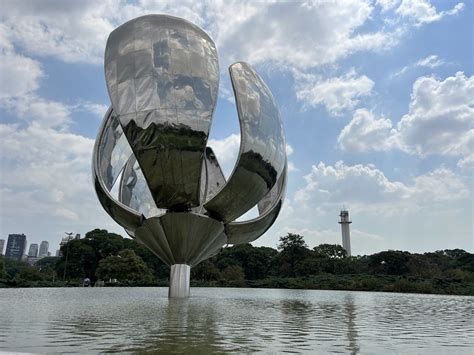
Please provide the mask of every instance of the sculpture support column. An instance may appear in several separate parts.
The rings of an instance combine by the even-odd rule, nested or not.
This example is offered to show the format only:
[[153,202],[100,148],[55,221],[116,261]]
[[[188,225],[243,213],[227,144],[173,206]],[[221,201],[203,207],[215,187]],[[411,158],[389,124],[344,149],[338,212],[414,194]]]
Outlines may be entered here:
[[191,266],[184,264],[175,264],[171,266],[170,277],[169,298],[185,298],[189,297],[190,293],[190,276]]

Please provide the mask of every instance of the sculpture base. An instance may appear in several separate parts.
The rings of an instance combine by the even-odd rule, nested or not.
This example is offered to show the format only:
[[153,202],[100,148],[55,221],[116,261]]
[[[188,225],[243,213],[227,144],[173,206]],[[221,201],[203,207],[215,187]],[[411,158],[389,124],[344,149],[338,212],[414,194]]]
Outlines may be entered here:
[[170,276],[169,298],[185,298],[189,297],[190,293],[190,276],[191,266],[184,264],[175,264],[171,266]]

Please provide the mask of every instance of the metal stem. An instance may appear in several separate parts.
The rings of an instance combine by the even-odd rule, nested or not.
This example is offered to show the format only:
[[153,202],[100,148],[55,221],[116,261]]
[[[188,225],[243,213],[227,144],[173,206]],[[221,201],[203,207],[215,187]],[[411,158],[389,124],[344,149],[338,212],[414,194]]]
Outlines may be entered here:
[[189,297],[190,293],[190,274],[191,266],[184,264],[175,264],[171,266],[170,277],[169,298],[185,298]]

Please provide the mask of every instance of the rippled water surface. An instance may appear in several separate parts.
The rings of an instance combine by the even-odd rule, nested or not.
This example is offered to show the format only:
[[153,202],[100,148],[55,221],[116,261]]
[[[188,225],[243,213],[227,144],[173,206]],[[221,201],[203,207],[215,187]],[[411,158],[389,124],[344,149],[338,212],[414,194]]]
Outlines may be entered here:
[[39,352],[84,352],[149,351],[203,353],[233,351],[245,352],[262,351],[365,353],[395,352],[400,353],[474,353],[474,297],[333,291],[254,289],[192,288],[192,298],[185,300],[168,300],[166,288],[52,288],[48,289],[0,289],[0,351]]

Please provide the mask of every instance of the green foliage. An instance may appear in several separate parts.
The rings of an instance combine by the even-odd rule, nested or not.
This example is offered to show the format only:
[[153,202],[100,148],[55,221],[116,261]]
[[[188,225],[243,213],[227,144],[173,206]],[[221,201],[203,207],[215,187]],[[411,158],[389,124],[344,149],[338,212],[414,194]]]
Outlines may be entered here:
[[345,249],[340,245],[334,244],[321,244],[314,248],[313,249],[316,257],[325,258],[335,258],[339,259],[347,257],[347,253]]
[[[422,254],[414,254],[402,251],[385,251],[367,256],[348,257],[341,245],[322,244],[310,250],[301,235],[289,233],[281,238],[277,250],[266,247],[257,247],[247,244],[225,247],[219,254],[191,268],[191,281],[194,286],[256,287],[328,289],[372,291],[436,293],[474,295],[474,255],[461,249],[443,250]],[[72,240],[61,248],[63,257],[50,257],[42,259],[33,267],[23,262],[14,261],[0,256],[0,286],[14,287],[80,285],[86,276],[95,282],[98,277],[104,280],[117,279],[120,285],[168,285],[169,267],[143,245],[102,229],[96,229],[87,233],[84,239]]]
[[0,255],[0,279],[4,279],[6,276],[5,261],[5,257],[2,255]]
[[237,284],[235,285],[244,286],[245,284],[245,274],[243,270],[240,266],[236,265],[231,265],[233,266],[228,266],[221,272],[221,276],[222,280],[229,281],[233,281]]
[[301,276],[300,270],[302,269],[300,263],[310,256],[310,252],[304,240],[303,236],[296,234],[288,233],[287,235],[280,238],[280,243],[278,246],[279,254],[274,259],[273,265],[278,274],[289,277]]
[[116,279],[120,282],[130,282],[138,284],[150,284],[153,280],[153,275],[151,271],[142,259],[136,255],[134,251],[130,249],[122,250],[115,256],[109,256],[101,260],[96,271],[96,276],[103,280]]

